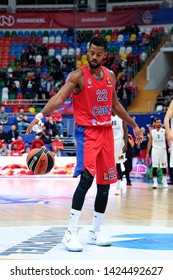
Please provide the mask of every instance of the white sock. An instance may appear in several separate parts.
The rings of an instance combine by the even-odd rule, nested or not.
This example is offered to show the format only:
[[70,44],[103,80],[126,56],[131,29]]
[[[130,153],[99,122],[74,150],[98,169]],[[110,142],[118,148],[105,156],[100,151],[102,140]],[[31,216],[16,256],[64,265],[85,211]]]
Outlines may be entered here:
[[153,180],[155,185],[157,185],[157,177],[154,177]]
[[73,209],[71,209],[70,214],[68,229],[69,231],[73,233],[77,233],[77,229],[80,215],[81,211]]
[[167,182],[167,176],[163,176],[162,181],[163,184],[166,184]]
[[119,190],[120,188],[121,180],[119,179],[118,178],[117,185],[116,189]]
[[101,213],[94,211],[94,213],[91,227],[91,231],[95,232],[99,232],[100,230],[100,228],[103,222],[104,214],[105,213]]

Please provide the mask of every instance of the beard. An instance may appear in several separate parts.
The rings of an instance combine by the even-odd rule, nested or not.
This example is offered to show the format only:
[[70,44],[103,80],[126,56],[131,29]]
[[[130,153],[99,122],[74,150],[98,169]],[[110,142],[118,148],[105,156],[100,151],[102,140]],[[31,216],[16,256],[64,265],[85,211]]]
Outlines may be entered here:
[[158,125],[155,127],[160,128],[162,127],[162,125]]
[[100,67],[101,65],[101,63],[98,63],[93,65],[92,62],[93,61],[88,61],[90,67],[94,69],[96,69]]

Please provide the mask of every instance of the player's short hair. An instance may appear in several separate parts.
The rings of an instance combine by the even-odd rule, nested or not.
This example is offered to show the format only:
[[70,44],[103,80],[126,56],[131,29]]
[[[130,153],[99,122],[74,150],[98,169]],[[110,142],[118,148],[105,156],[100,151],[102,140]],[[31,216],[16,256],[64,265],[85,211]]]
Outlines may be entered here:
[[158,120],[162,121],[160,117],[155,117],[154,119],[154,123],[155,122]]
[[105,52],[107,49],[107,40],[104,38],[100,36],[96,35],[97,36],[94,36],[90,39],[89,48],[92,44],[96,46],[100,46],[104,47]]

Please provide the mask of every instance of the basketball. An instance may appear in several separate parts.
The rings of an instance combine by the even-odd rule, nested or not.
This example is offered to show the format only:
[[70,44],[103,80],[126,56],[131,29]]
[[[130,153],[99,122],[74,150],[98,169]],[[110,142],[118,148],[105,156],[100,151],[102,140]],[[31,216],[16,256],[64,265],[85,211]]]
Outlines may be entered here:
[[54,165],[54,156],[52,152],[46,148],[44,147],[40,148],[35,148],[30,151],[27,156],[26,161],[28,167],[30,171],[32,171],[34,174],[39,175],[45,174],[49,172],[50,172]]

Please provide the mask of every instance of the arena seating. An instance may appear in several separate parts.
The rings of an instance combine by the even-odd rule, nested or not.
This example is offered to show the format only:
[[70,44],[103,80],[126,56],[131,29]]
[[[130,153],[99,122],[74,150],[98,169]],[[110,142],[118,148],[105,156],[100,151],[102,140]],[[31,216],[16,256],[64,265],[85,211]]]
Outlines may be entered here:
[[[30,43],[37,44],[45,44],[49,49],[48,56],[52,56],[57,55],[59,60],[64,55],[68,54],[73,56],[75,52],[74,43],[74,38],[71,36],[67,36],[67,31],[58,31],[52,30],[48,31],[44,31],[11,31],[1,32],[0,41],[0,67],[4,69],[4,71],[8,71],[9,66],[12,66],[15,60],[19,59],[24,49],[28,47]],[[77,53],[78,57],[77,62],[82,59],[82,55],[87,53],[87,43],[85,40],[86,33],[90,37],[94,34],[100,34],[106,37],[108,44],[108,53],[122,53],[122,49],[124,53],[130,53],[129,45],[135,45],[139,46],[141,44],[143,36],[147,35],[154,37],[157,42],[160,38],[160,36],[164,34],[164,27],[154,28],[145,31],[151,34],[143,33],[139,33],[138,35],[125,33],[126,34],[118,34],[119,30],[115,29],[89,30],[90,31],[83,30],[82,34],[84,41],[79,42],[77,39]],[[135,56],[136,52],[147,52],[146,48],[144,45],[143,48],[132,48],[131,52],[132,52]],[[40,62],[41,58],[37,57],[38,65]],[[78,35],[78,29],[77,32]]]

